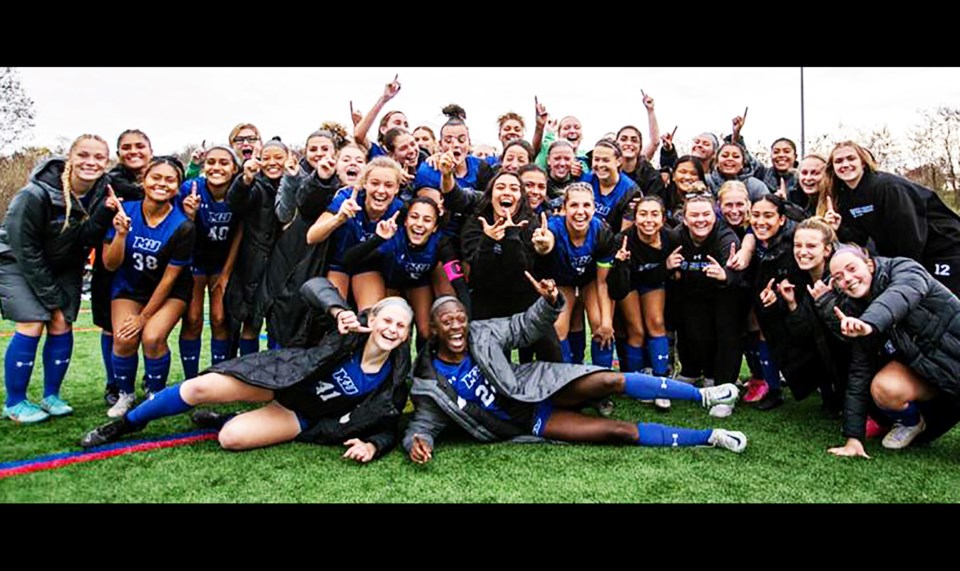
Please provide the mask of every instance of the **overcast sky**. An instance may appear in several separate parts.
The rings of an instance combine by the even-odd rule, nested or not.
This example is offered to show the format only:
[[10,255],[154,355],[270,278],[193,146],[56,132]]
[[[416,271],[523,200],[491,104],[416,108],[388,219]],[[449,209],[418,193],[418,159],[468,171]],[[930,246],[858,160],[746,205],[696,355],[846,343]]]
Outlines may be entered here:
[[[126,128],[140,128],[150,136],[156,153],[177,152],[189,143],[224,142],[230,129],[239,122],[254,122],[266,138],[279,134],[286,142],[298,145],[324,120],[335,120],[350,126],[349,101],[362,111],[368,110],[394,75],[399,74],[402,91],[385,109],[404,110],[412,127],[424,123],[438,128],[444,121],[440,108],[453,101],[466,109],[473,143],[497,143],[496,117],[509,109],[524,115],[531,135],[535,94],[554,116],[575,115],[583,122],[585,145],[590,146],[605,133],[630,123],[646,131],[646,117],[641,101],[641,89],[655,98],[661,132],[678,127],[676,136],[681,152],[688,150],[691,138],[703,131],[730,133],[730,120],[750,106],[744,133],[749,144],[785,136],[801,144],[800,68],[180,68],[47,68],[19,68],[24,88],[35,101],[37,114],[32,144],[52,146],[62,137],[70,139],[87,132],[103,135],[114,148],[117,135]],[[960,68],[804,68],[807,140],[821,133],[834,133],[841,122],[847,129],[870,129],[886,124],[896,137],[902,137],[917,120],[918,108],[960,104]]]

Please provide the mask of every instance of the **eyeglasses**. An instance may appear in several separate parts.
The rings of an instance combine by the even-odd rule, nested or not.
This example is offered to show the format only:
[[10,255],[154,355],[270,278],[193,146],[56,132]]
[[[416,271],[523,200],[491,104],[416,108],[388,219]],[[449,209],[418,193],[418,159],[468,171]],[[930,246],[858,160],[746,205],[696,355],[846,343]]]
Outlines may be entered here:
[[697,197],[711,197],[712,193],[708,190],[689,192],[684,194],[684,199],[689,199]]
[[233,139],[233,143],[253,143],[259,141],[259,137],[255,136],[239,136]]

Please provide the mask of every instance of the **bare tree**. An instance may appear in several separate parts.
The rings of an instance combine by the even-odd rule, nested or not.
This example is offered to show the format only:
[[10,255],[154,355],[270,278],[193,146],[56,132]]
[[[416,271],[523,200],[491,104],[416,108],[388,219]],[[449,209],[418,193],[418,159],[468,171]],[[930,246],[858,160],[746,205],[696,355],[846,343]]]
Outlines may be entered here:
[[18,148],[34,126],[35,113],[33,100],[27,95],[20,82],[19,74],[15,68],[3,67],[0,70],[0,152],[5,152]]

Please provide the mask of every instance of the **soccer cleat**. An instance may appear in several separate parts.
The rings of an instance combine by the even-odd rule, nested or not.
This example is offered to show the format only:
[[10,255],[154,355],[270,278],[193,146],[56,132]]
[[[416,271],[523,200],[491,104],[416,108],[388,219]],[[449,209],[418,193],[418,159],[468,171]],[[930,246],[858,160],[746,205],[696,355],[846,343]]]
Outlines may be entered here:
[[873,439],[878,438],[889,432],[890,428],[889,426],[884,426],[880,424],[874,419],[868,415],[866,423],[866,439]]
[[737,453],[743,452],[747,445],[747,438],[744,433],[737,431],[731,431],[723,429],[714,429],[709,437],[708,441],[712,446],[724,448]]
[[105,387],[104,394],[104,400],[107,405],[111,406],[115,405],[119,397],[120,392],[119,387],[113,385],[109,385]]
[[87,448],[99,446],[119,440],[123,435],[134,432],[138,430],[124,418],[119,419],[100,426],[87,433],[82,439],[80,443],[81,447]]
[[613,402],[609,397],[604,399],[596,402],[594,406],[598,414],[603,417],[606,418],[610,417],[613,414],[615,406]]
[[37,405],[26,399],[11,407],[4,406],[2,412],[2,417],[10,419],[19,424],[30,424],[40,422],[48,419],[50,415]]
[[655,407],[658,411],[665,412],[671,410],[671,401],[668,399],[659,398],[654,400],[653,403]]
[[116,403],[107,411],[107,416],[111,418],[121,418],[130,410],[134,407],[136,398],[135,394],[121,392]]
[[52,416],[65,416],[73,413],[74,409],[57,395],[49,395],[40,402],[40,408],[41,408]]
[[884,448],[891,449],[901,449],[910,445],[914,439],[922,433],[926,428],[926,423],[922,416],[917,424],[910,426],[905,426],[897,422],[893,426],[881,442]]
[[743,399],[744,402],[753,403],[762,399],[769,392],[769,386],[765,380],[756,378],[751,378],[747,383],[747,392]]
[[735,385],[731,383],[728,383],[717,386],[700,388],[702,406],[706,408],[712,408],[716,405],[732,405],[736,403],[739,395],[739,391]]
[[226,414],[207,409],[198,409],[191,414],[191,419],[194,424],[201,428],[214,429],[218,430],[231,419],[237,415],[234,413],[228,413]]
[[764,398],[757,402],[755,406],[757,410],[767,411],[780,406],[784,404],[784,401],[781,389],[774,389],[768,391]]
[[713,406],[709,410],[709,416],[717,418],[725,418],[730,416],[733,412],[733,406],[725,404],[718,404]]

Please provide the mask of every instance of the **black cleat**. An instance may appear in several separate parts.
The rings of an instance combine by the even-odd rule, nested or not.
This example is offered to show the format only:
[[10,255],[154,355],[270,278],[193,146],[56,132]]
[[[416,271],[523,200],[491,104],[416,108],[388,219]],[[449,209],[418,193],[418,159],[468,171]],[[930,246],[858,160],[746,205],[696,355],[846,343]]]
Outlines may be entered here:
[[118,386],[114,385],[109,385],[105,387],[104,394],[104,400],[107,405],[111,407],[116,404],[119,398],[120,390]]
[[122,436],[140,430],[123,418],[119,419],[96,428],[85,435],[80,442],[81,447],[87,448],[99,446],[119,440]]
[[219,413],[215,411],[207,409],[201,409],[194,411],[191,415],[191,419],[195,425],[202,428],[219,430],[227,422],[237,415],[234,413]]
[[754,408],[765,411],[784,405],[784,400],[782,394],[782,389],[771,389],[761,400],[757,402]]

